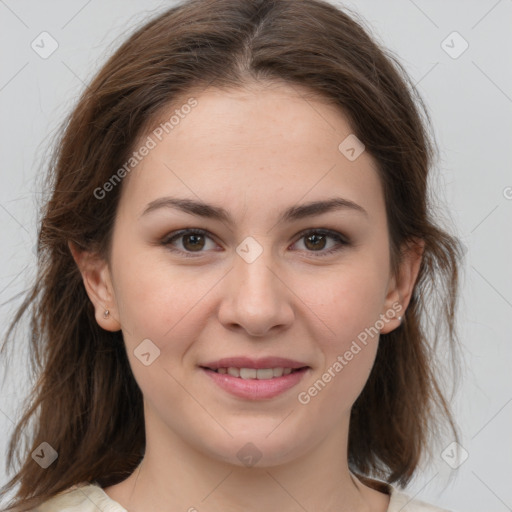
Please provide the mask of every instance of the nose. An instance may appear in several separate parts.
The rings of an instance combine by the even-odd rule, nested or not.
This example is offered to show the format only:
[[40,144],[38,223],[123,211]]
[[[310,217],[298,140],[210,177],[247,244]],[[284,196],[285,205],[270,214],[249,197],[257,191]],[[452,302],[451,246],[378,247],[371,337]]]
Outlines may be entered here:
[[272,260],[271,251],[265,249],[255,261],[249,262],[236,255],[234,261],[234,268],[227,274],[222,294],[222,300],[218,314],[219,320],[228,330],[243,330],[251,336],[262,337],[284,330],[292,324],[294,319],[293,300],[294,295],[287,284],[282,271]]

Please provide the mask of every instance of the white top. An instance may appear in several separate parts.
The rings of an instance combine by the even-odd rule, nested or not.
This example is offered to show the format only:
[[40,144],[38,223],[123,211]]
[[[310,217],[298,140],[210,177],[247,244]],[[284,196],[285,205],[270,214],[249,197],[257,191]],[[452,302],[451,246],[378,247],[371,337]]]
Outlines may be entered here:
[[[96,483],[92,484],[84,483],[84,484],[72,486],[67,490],[60,493],[45,502],[37,508],[37,512],[129,512],[115,501]],[[387,512],[451,512],[446,509],[442,509],[419,500],[412,499],[410,496],[391,485],[387,484],[390,491],[390,500]]]

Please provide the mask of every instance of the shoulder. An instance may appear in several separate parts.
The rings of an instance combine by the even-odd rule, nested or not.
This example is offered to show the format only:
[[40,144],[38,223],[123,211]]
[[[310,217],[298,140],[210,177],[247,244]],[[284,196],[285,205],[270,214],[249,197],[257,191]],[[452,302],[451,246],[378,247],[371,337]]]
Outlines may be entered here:
[[[83,483],[72,487],[56,495],[37,507],[37,512],[128,512],[121,505],[113,500],[105,493],[101,487],[95,484]],[[413,498],[408,494],[389,484],[386,484],[387,493],[391,495],[387,512],[453,512]]]
[[390,497],[390,500],[387,512],[454,512],[452,511],[438,507],[420,500],[415,499],[405,492],[400,490],[395,487],[388,484]]
[[36,512],[128,512],[120,504],[112,500],[103,490],[98,484],[81,483],[73,486],[59,493],[43,503],[36,508]]
[[389,483],[362,475],[353,475],[357,481],[358,480],[362,482],[367,486],[383,494],[389,495],[389,502],[386,512],[454,512],[428,503],[414,498],[402,490]]

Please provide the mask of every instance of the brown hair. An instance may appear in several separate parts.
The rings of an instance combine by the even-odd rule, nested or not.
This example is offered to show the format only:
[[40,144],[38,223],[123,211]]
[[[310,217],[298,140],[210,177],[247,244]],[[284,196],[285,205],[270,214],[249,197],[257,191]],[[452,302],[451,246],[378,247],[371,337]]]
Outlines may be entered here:
[[[38,378],[10,441],[7,466],[12,468],[15,450],[22,451],[21,468],[2,490],[19,485],[14,506],[26,511],[76,483],[95,481],[104,487],[120,482],[134,471],[144,454],[145,440],[142,394],[131,372],[121,332],[107,332],[98,326],[78,268],[67,245],[73,240],[81,250],[95,251],[108,261],[113,224],[122,184],[115,187],[100,201],[94,193],[128,160],[136,142],[175,99],[203,86],[238,87],[253,81],[281,81],[301,86],[338,107],[377,164],[386,202],[393,267],[396,271],[404,244],[419,238],[425,242],[420,272],[402,326],[382,336],[372,373],[352,409],[349,436],[349,464],[353,472],[407,485],[435,436],[448,424],[455,440],[459,438],[435,363],[439,340],[444,338],[455,370],[457,341],[455,322],[461,247],[457,239],[437,226],[433,219],[427,180],[436,150],[429,115],[417,91],[396,57],[370,37],[362,22],[322,0],[192,0],[169,9],[137,30],[112,56],[89,85],[65,124],[48,168],[47,182],[51,195],[44,208],[38,236],[38,276],[8,330],[6,341],[23,316],[30,311],[31,369]],[[45,470],[35,463],[30,454],[43,442],[48,442],[58,453],[58,458]],[[27,447],[22,448],[21,437],[32,418],[36,427]]]

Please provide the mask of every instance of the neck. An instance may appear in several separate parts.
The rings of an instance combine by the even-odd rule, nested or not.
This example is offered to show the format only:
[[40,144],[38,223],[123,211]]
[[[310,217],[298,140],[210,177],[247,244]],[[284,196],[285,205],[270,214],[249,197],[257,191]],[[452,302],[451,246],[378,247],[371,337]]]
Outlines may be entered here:
[[325,438],[310,452],[283,464],[266,467],[247,467],[230,464],[198,451],[169,430],[165,424],[152,420],[146,423],[146,449],[144,458],[139,466],[128,479],[105,490],[112,498],[128,510],[138,512],[181,510],[192,512],[228,512],[244,510],[255,512],[267,512],[271,510],[298,512],[321,510],[327,512],[367,512],[375,499],[374,493],[351,475],[347,462],[348,417],[345,425],[334,435]]

